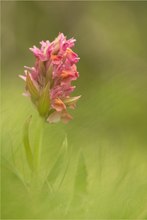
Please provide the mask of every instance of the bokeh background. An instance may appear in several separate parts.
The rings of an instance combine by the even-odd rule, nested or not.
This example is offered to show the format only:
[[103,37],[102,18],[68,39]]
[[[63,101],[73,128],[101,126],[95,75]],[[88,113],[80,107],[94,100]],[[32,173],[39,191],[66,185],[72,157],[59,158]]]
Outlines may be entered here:
[[[2,71],[1,84],[2,104],[1,113],[2,131],[1,135],[2,151],[2,183],[1,187],[2,201],[2,219],[48,219],[52,218],[65,219],[71,218],[86,219],[90,218],[101,219],[147,219],[147,116],[146,112],[147,104],[147,2],[135,1],[126,2],[96,1],[89,2],[79,1],[2,1]],[[23,74],[23,65],[33,66],[35,60],[28,48],[34,45],[38,46],[41,40],[53,40],[62,31],[68,38],[75,37],[77,41],[75,50],[80,56],[78,67],[80,77],[76,83],[75,95],[82,95],[77,107],[72,113],[74,120],[67,124],[45,125],[43,135],[40,176],[44,178],[46,171],[52,171],[51,182],[55,186],[53,191],[49,185],[45,184],[39,197],[27,191],[26,186],[29,179],[28,167],[25,160],[22,139],[22,131],[24,122],[29,115],[33,114],[30,130],[30,134],[32,145],[38,141],[38,114],[29,100],[21,95],[24,90],[24,82],[18,78],[18,74]],[[66,166],[66,172],[63,171]]]

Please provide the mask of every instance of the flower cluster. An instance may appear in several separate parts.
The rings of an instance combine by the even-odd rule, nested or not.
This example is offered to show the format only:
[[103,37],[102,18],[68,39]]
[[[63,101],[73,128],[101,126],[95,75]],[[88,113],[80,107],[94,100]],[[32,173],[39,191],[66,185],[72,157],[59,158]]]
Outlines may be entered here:
[[72,38],[68,40],[66,38],[61,32],[58,36],[53,42],[45,41],[40,42],[41,46],[40,49],[35,46],[29,49],[32,51],[36,58],[35,66],[31,68],[26,66],[25,67],[25,74],[20,76],[26,83],[26,90],[24,94],[27,96],[29,96],[39,112],[39,114],[43,117],[50,123],[58,122],[59,121],[68,122],[73,117],[67,112],[67,108],[74,108],[78,99],[80,98],[80,96],[72,97],[70,95],[76,87],[71,85],[71,82],[79,77],[77,70],[76,64],[79,60],[78,55],[71,50],[74,45],[75,41],[76,40]]

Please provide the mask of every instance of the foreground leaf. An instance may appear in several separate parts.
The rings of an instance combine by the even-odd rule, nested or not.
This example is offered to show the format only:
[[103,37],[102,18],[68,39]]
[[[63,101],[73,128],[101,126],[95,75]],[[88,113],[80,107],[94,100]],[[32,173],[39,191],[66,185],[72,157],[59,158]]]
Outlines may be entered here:
[[66,173],[66,171],[68,167],[69,158],[68,157],[68,146],[67,137],[65,137],[65,138],[62,145],[61,149],[56,161],[55,162],[47,178],[47,180],[52,187],[57,190],[59,188],[63,181]]
[[75,178],[74,191],[75,194],[83,194],[87,192],[87,169],[86,167],[84,155],[81,152],[79,158],[78,162],[76,174]]
[[30,146],[29,135],[29,129],[30,123],[32,116],[30,116],[26,121],[24,125],[23,134],[23,143],[25,148],[26,158],[29,166],[32,171],[33,169],[33,156],[32,151]]

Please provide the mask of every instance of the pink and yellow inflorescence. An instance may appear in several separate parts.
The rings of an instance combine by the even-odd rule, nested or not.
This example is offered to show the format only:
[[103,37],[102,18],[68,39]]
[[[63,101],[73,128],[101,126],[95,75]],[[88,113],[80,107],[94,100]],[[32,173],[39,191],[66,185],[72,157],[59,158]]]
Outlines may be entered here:
[[44,42],[44,41],[40,42],[41,46],[40,49],[35,46],[29,49],[32,51],[36,58],[35,66],[31,68],[26,66],[25,65],[25,70],[24,75],[19,75],[26,83],[25,91],[24,95],[29,96],[37,108],[38,111],[41,116],[44,117],[47,122],[52,123],[57,122],[61,120],[65,123],[72,119],[72,116],[67,112],[67,108],[75,108],[76,103],[80,96],[72,97],[70,96],[76,87],[71,85],[72,81],[77,79],[79,77],[79,73],[77,71],[76,63],[80,60],[77,54],[73,52],[71,48],[74,47],[75,39],[71,38],[72,39],[67,40],[63,33],[59,33],[58,37],[54,41],[50,42],[48,41]]

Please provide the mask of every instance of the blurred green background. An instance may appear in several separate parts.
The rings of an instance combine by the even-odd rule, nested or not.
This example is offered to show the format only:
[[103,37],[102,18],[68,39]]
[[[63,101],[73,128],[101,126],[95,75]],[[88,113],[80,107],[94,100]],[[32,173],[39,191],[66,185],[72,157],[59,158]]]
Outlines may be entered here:
[[[2,203],[2,219],[48,219],[52,218],[65,219],[72,218],[81,219],[147,219],[147,117],[146,113],[147,105],[147,15],[147,2],[136,1],[124,2],[114,2],[54,1],[2,1],[2,71],[1,84],[2,104],[1,113],[2,131],[1,135],[2,151],[2,183],[1,187]],[[24,90],[24,82],[18,78],[18,74],[23,74],[23,65],[33,66],[35,60],[28,48],[34,45],[39,46],[39,42],[43,40],[53,40],[62,31],[68,38],[75,37],[77,41],[75,50],[80,56],[78,68],[81,77],[77,80],[75,94],[82,95],[77,107],[72,113],[74,120],[68,124],[44,125],[41,160],[40,179],[44,179],[46,173],[52,170],[52,175],[49,180],[54,186],[54,191],[46,181],[39,197],[27,191],[26,186],[30,178],[24,155],[22,139],[22,131],[24,122],[29,115],[33,114],[30,130],[30,134],[32,146],[38,141],[39,120],[38,115],[30,101],[21,95]]]

